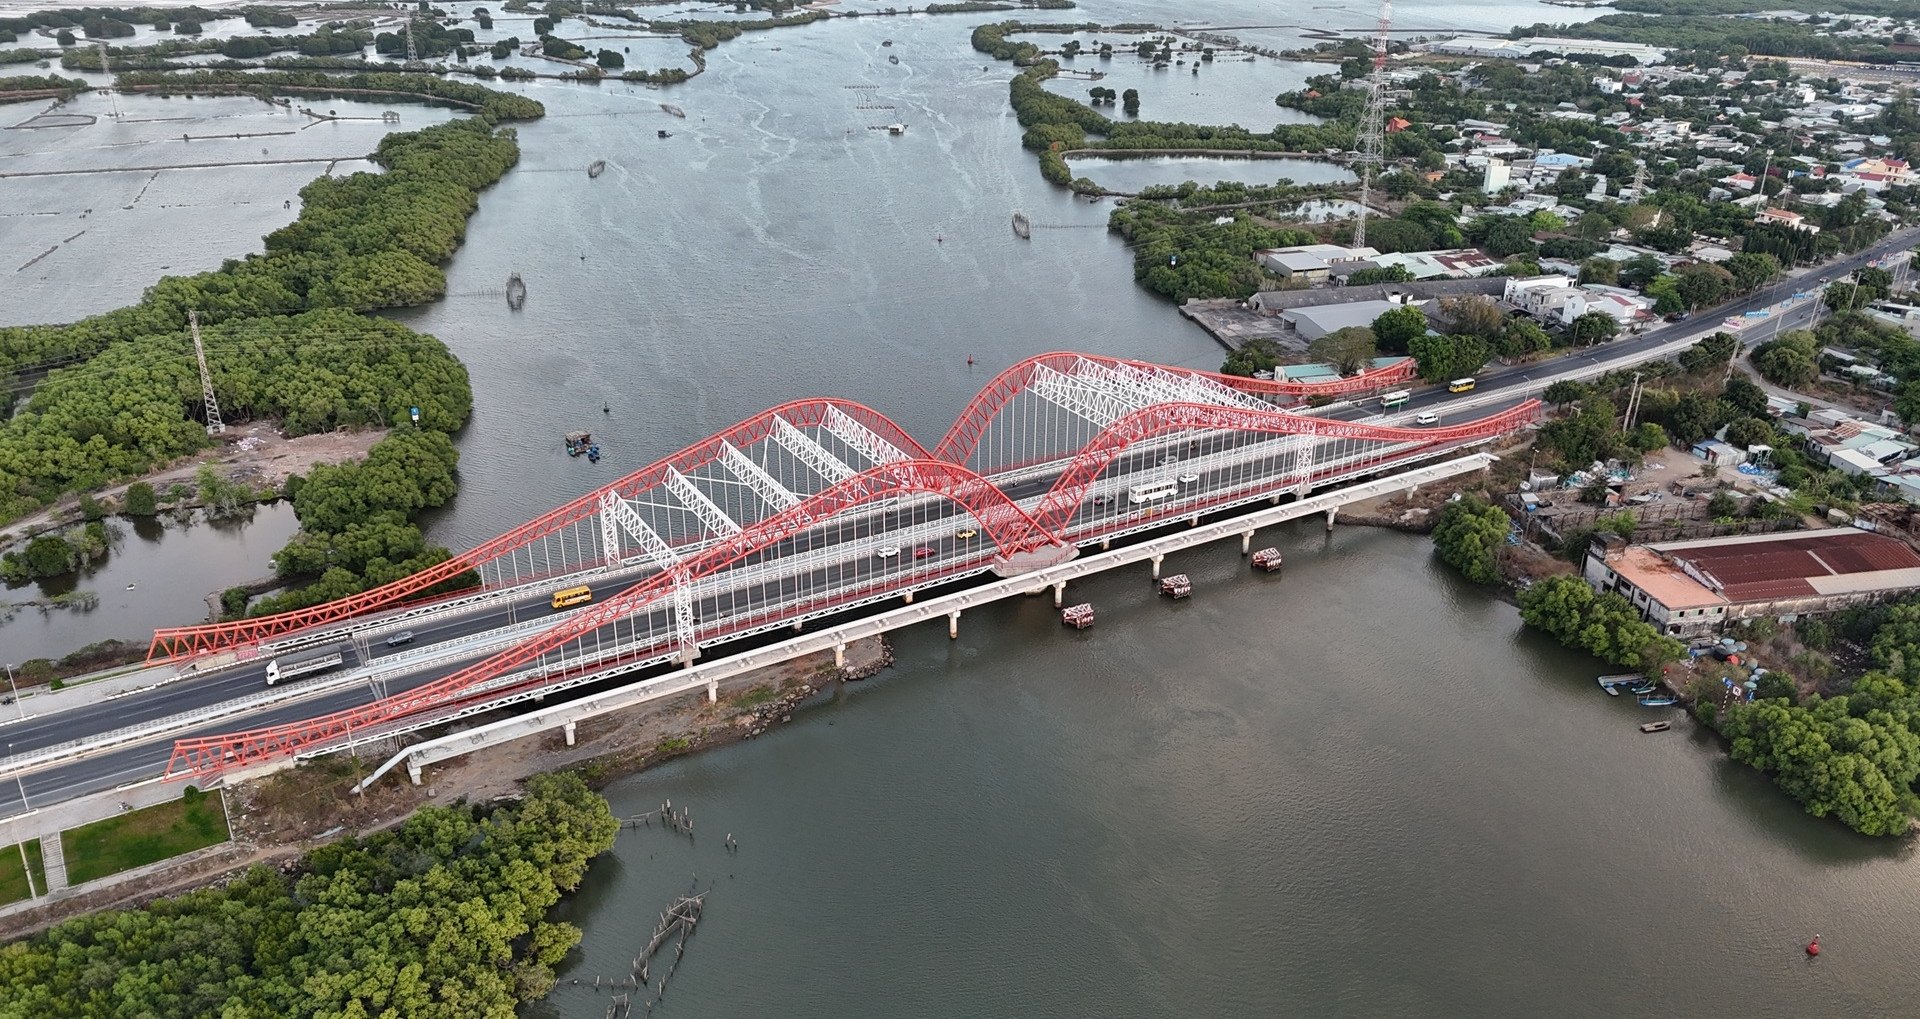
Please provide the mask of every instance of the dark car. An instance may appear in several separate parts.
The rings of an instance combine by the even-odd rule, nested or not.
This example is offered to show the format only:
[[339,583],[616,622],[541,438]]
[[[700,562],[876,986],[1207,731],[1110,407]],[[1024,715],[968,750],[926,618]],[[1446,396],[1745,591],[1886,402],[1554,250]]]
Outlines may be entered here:
[[1664,319],[1669,322],[1679,322],[1684,321],[1690,318],[1690,313],[1685,311],[1668,314]]
[[387,638],[384,643],[388,647],[397,647],[411,644],[415,639],[415,634],[409,630],[396,633]]

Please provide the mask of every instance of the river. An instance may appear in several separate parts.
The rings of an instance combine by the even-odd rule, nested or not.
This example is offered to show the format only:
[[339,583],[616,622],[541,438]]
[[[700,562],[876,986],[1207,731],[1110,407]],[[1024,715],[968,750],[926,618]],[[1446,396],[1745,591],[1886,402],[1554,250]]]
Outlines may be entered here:
[[[632,776],[609,791],[623,815],[672,799],[695,809],[697,845],[648,829],[627,833],[560,912],[587,932],[541,1016],[591,1019],[608,1003],[570,980],[623,974],[660,908],[697,879],[710,904],[664,1006],[691,1015],[1895,1014],[1920,988],[1907,958],[1920,914],[1910,842],[1865,839],[1811,817],[1688,725],[1646,737],[1634,725],[1652,714],[1592,686],[1597,664],[1521,629],[1513,609],[1437,566],[1424,539],[1305,522],[1272,533],[1289,560],[1282,576],[1253,576],[1229,544],[1178,555],[1199,593],[1180,605],[1150,595],[1142,567],[1076,586],[1101,612],[1094,630],[1067,632],[1039,598],[968,613],[956,642],[932,626],[896,635],[897,665],[877,679],[838,692],[762,739]],[[762,408],[803,395],[832,394],[870,402],[924,438],[935,437],[994,370],[1044,349],[1075,348],[1210,368],[1222,352],[1133,283],[1126,249],[1101,229],[1108,211],[1041,183],[1006,103],[1007,68],[969,50],[966,29],[990,15],[875,19],[753,35],[715,49],[707,74],[675,90],[530,84],[552,115],[521,127],[523,165],[487,193],[449,272],[449,300],[395,316],[447,339],[473,372],[477,414],[462,436],[463,492],[430,526],[436,540],[465,547]],[[1399,25],[1483,29],[1593,15],[1516,1],[1474,5],[1406,0]],[[1278,14],[1250,0],[1221,0],[1186,20],[1255,25],[1309,21],[1363,27],[1371,5]],[[1164,9],[1145,0],[1100,0],[1051,20],[1149,20]],[[266,572],[255,552],[181,584],[194,594]],[[560,433],[591,426],[608,456],[597,468],[560,456]],[[511,315],[494,294],[511,270],[529,281],[527,309]],[[109,606],[94,616],[103,635],[146,622]],[[112,574],[111,583],[161,584],[174,567]],[[167,534],[157,548],[227,540],[199,529]],[[1022,243],[1007,228],[1016,207],[1044,228]],[[1296,30],[1243,32],[1262,46],[1297,45]],[[1817,931],[1829,950],[1810,964],[1798,947]],[[1314,69],[1262,61],[1291,82]],[[901,137],[866,130],[895,120],[910,125]],[[599,157],[610,169],[592,182],[579,170]],[[222,250],[251,251],[259,229]]]

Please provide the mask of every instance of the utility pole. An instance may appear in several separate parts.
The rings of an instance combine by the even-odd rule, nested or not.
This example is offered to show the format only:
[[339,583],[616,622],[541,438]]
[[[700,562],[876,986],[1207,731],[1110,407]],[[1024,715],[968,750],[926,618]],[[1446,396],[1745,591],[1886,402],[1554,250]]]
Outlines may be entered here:
[[206,431],[209,436],[223,434],[226,429],[221,417],[205,356],[202,340],[198,325],[196,310],[189,310],[189,323],[199,372],[203,387],[203,400],[206,412]]
[[1623,431],[1631,431],[1634,425],[1642,390],[1641,386],[1642,372],[1636,371],[1633,376],[1629,399],[1623,423]]
[[1384,67],[1386,62],[1392,6],[1391,0],[1382,0],[1373,55],[1373,67],[1367,82],[1367,101],[1357,136],[1357,149],[1353,159],[1360,172],[1360,204],[1353,235],[1353,247],[1364,247],[1366,242],[1366,224],[1369,213],[1372,179],[1375,169],[1382,161],[1385,90]]
[[1637,163],[1631,184],[1633,200],[1638,201],[1647,193],[1650,180],[1650,172],[1645,160]]

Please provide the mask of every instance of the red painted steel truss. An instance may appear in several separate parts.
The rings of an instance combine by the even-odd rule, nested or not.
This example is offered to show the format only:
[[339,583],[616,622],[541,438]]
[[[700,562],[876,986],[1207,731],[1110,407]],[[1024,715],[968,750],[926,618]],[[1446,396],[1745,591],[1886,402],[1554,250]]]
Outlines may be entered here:
[[1041,529],[992,482],[958,465],[926,458],[882,465],[845,480],[682,561],[673,569],[652,574],[624,591],[567,616],[564,622],[536,637],[450,675],[394,696],[314,719],[230,735],[177,741],[167,776],[207,775],[292,754],[436,708],[458,705],[472,696],[477,686],[510,674],[547,652],[620,619],[643,612],[669,597],[675,584],[691,583],[871,503],[911,494],[932,494],[946,499],[966,510],[1003,556],[1032,546]]
[[247,645],[405,604],[433,588],[597,513],[603,496],[611,492],[626,500],[663,483],[672,471],[687,473],[721,458],[729,444],[738,447],[766,440],[778,419],[799,428],[820,425],[834,409],[883,438],[913,458],[928,455],[918,442],[884,415],[855,402],[833,399],[808,399],[781,405],[685,448],[663,460],[584,495],[482,545],[421,572],[365,592],[310,607],[246,620],[156,630],[147,661],[170,661]]

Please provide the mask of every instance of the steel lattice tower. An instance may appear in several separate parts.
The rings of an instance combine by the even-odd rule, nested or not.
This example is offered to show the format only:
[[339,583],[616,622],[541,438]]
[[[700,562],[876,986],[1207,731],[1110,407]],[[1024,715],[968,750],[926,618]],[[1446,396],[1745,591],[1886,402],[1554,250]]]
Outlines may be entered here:
[[1354,160],[1360,172],[1360,205],[1353,236],[1353,246],[1365,247],[1372,179],[1375,168],[1382,162],[1385,92],[1384,68],[1386,62],[1392,5],[1390,0],[1382,0],[1373,51],[1373,67],[1367,82],[1367,101],[1357,135],[1357,149]]
[[413,19],[411,14],[406,21],[404,30],[406,45],[406,64],[415,64],[418,60],[412,29]]
[[216,398],[205,356],[197,319],[197,311],[189,310],[189,322],[199,374],[203,387],[203,399],[206,412],[206,432],[210,435],[224,434],[225,430]]

